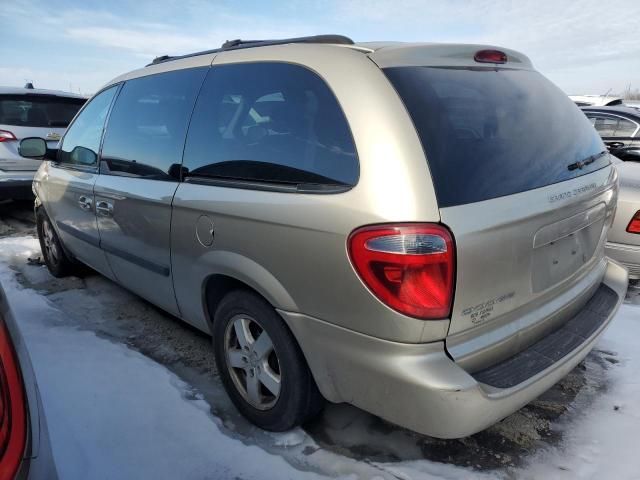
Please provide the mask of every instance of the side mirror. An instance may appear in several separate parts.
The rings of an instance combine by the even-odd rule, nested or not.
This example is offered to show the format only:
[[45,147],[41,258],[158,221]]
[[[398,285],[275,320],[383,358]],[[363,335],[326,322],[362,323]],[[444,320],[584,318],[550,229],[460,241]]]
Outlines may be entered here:
[[88,148],[80,146],[76,146],[71,152],[70,156],[71,160],[71,163],[78,165],[91,166],[97,163],[97,154],[92,150]]
[[44,157],[47,153],[47,144],[45,140],[41,138],[35,137],[28,137],[30,138],[25,138],[20,141],[19,148],[18,150],[20,155],[27,158],[40,158]]

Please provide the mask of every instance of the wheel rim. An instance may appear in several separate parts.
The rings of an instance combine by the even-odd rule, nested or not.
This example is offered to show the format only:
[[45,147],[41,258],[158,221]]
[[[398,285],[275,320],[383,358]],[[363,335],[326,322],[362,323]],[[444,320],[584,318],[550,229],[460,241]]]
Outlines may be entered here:
[[259,410],[267,410],[273,407],[279,398],[281,390],[281,374],[280,363],[271,338],[259,322],[247,315],[235,315],[227,325],[225,333],[225,355],[228,370],[237,390],[250,405]]
[[55,239],[53,230],[49,221],[45,219],[43,222],[43,233],[44,253],[51,263],[57,264],[59,257],[58,247]]

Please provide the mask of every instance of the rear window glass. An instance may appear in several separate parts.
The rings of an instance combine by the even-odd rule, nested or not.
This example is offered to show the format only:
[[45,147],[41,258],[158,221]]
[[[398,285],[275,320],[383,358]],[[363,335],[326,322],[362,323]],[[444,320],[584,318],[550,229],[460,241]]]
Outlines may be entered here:
[[8,95],[0,97],[0,124],[16,126],[56,128],[66,128],[86,100],[80,99],[41,95]]
[[481,201],[534,189],[584,175],[609,165],[608,155],[599,156],[582,168],[576,168],[576,162],[583,162],[606,150],[598,134],[585,116],[561,90],[536,71],[483,68],[393,67],[384,70],[403,100],[416,128],[429,163],[440,208]]

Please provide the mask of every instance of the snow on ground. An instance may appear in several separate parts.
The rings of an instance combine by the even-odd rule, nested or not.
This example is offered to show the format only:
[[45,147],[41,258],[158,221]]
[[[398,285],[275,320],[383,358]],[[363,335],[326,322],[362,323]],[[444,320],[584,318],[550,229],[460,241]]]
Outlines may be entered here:
[[620,362],[607,371],[611,377],[610,388],[587,409],[579,413],[565,427],[564,443],[560,448],[545,452],[532,459],[522,478],[585,479],[640,479],[640,446],[640,348],[640,305],[624,304],[621,308],[616,318],[597,347],[617,354],[616,359]]
[[[5,266],[0,273],[0,278],[21,328],[33,362],[49,426],[54,456],[57,462],[61,479],[206,479],[232,478],[279,479],[316,478],[314,474],[295,471],[281,458],[268,454],[257,447],[245,445],[222,434],[213,418],[208,415],[209,407],[201,400],[186,397],[190,389],[169,371],[128,348],[97,337],[94,333],[66,327],[60,312],[50,306],[46,298],[19,286]],[[2,259],[13,253],[22,257],[38,247],[32,239],[2,239]]]
[[[280,456],[274,455],[257,446],[245,443],[224,433],[220,421],[209,413],[210,407],[192,388],[164,367],[123,345],[98,337],[94,333],[69,326],[62,312],[55,308],[44,295],[20,286],[10,265],[24,262],[40,250],[34,238],[9,237],[0,239],[0,280],[19,324],[32,359],[49,428],[53,452],[61,479],[173,479],[311,479],[323,477],[319,473],[297,469]],[[344,458],[327,456],[328,460],[340,463],[341,478],[392,478],[383,467],[363,464]],[[471,470],[428,462],[419,478],[471,478]],[[301,442],[302,430],[275,436],[275,442],[284,445]]]
[[[640,459],[637,454],[637,433],[640,429],[640,355],[636,349],[640,335],[640,305],[624,305],[597,348],[611,352],[610,357],[619,362],[606,371],[609,387],[583,408],[574,408],[557,427],[563,430],[563,443],[547,447],[532,456],[523,468],[483,473],[455,466],[423,460],[376,463],[359,461],[319,448],[305,432],[299,429],[287,434],[269,434],[272,445],[265,445],[263,440],[235,435],[212,414],[210,406],[195,389],[161,365],[122,344],[97,336],[70,323],[65,313],[39,292],[23,287],[11,265],[24,265],[27,257],[39,251],[38,242],[29,236],[0,238],[0,282],[6,291],[30,352],[42,395],[54,452],[61,479],[226,479],[296,479],[321,478],[323,474],[351,479],[380,479],[553,478],[640,478]],[[274,446],[299,452],[295,462],[274,452]],[[312,447],[313,454],[304,454],[306,445]],[[574,402],[580,406],[580,394]]]

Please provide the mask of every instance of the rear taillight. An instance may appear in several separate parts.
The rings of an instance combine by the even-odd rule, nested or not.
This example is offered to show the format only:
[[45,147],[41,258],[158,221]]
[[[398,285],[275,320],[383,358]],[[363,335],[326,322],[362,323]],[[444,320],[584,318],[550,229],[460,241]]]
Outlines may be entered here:
[[17,139],[13,133],[9,131],[4,130],[0,130],[0,142],[10,141],[14,141],[17,140]]
[[26,416],[25,400],[22,380],[19,367],[9,334],[4,323],[0,322],[0,480],[7,480],[14,479],[21,463],[25,448],[27,423]]
[[348,240],[348,247],[350,258],[359,276],[372,293],[388,306],[406,315],[422,319],[436,319],[445,318],[450,315],[453,295],[455,260],[455,254],[452,236],[446,228],[438,224],[394,224],[364,227],[353,231]]
[[638,234],[640,234],[640,211],[639,211],[635,213],[627,227],[626,231],[629,233]]
[[481,50],[476,52],[474,56],[474,61],[481,63],[495,63],[502,64],[507,62],[507,56],[504,52],[496,50]]

